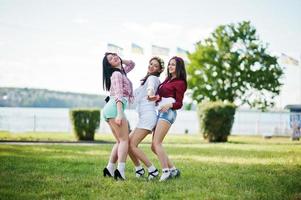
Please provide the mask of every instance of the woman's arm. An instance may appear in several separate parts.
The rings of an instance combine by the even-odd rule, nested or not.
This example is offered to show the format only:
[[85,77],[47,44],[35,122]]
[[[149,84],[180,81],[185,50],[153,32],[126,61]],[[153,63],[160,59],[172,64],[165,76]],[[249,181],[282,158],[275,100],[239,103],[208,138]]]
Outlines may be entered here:
[[116,102],[121,101],[122,103],[123,97],[123,77],[121,73],[116,71],[114,72],[113,73],[111,77],[111,86],[110,90],[111,90],[113,94],[112,94],[115,98],[115,100]]
[[158,97],[156,95],[157,90],[160,83],[160,81],[158,77],[153,76],[149,76],[146,83],[147,85],[147,89],[146,87],[147,93],[147,99],[150,101],[154,101],[158,100]]
[[173,105],[172,103],[168,103],[168,104],[163,105],[160,110],[160,112],[167,112],[171,107],[172,109]]
[[149,76],[146,83],[147,85],[147,93],[148,97],[152,97],[155,96],[156,92],[160,82],[158,77],[154,76],[150,75],[152,76]]
[[117,108],[117,116],[115,119],[116,124],[121,125],[122,119],[124,116],[122,108],[123,92],[123,78],[121,73],[119,72],[114,72],[111,77],[111,89],[115,97],[115,100]]
[[129,72],[134,68],[135,64],[132,60],[122,60],[122,63],[126,66],[123,67],[125,71],[125,73],[128,73]]
[[183,103],[184,94],[187,88],[187,86],[185,82],[183,81],[179,81],[181,82],[177,82],[176,86],[174,87],[176,91],[175,92],[175,98],[176,102],[173,103],[171,108],[175,110],[180,109],[182,107]]
[[115,123],[120,126],[122,122],[122,120],[124,116],[124,114],[122,108],[122,104],[124,104],[120,101],[119,100],[116,104],[117,108],[117,117],[115,119]]

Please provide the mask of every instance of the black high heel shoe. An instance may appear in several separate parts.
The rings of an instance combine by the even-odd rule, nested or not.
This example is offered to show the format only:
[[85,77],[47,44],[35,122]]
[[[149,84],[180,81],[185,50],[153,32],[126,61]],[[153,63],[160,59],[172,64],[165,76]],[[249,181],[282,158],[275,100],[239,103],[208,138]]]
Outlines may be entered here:
[[114,172],[114,179],[117,180],[123,180],[121,181],[125,180],[121,175],[118,169],[117,168]]
[[104,168],[103,171],[103,175],[104,177],[109,176],[107,177],[112,177],[112,176],[108,169],[106,168]]

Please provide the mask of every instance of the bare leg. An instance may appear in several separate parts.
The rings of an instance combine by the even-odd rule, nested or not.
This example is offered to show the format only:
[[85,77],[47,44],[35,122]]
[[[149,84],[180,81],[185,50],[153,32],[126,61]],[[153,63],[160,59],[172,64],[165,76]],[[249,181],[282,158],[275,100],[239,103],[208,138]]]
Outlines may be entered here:
[[156,153],[161,165],[162,169],[167,168],[169,168],[168,163],[168,157],[162,145],[162,143],[171,125],[167,122],[163,120],[159,120],[157,124],[153,138],[152,144],[153,146],[152,148],[155,152]]
[[[116,163],[118,158],[117,154],[118,146],[118,142],[116,142],[112,148],[109,160],[110,163]],[[114,136],[116,135],[116,134],[112,126],[109,124],[109,125]]]
[[117,153],[118,147],[118,143],[116,142],[113,146],[111,152],[109,160],[110,163],[116,163],[118,159]]
[[[130,149],[129,147],[130,156],[135,166],[139,166],[139,160],[140,160],[148,167],[150,167],[152,164],[144,153],[138,146],[142,141],[150,132],[149,130],[144,129],[136,128],[130,136]],[[134,159],[132,158],[133,156],[134,158]]]
[[128,129],[128,122],[126,119],[122,119],[122,121],[121,126],[120,126],[115,123],[115,119],[110,119],[109,122],[110,126],[112,127],[114,131],[113,133],[119,143],[118,146],[117,154],[118,156],[118,162],[121,163],[121,162],[124,163],[126,162],[126,158],[128,153],[129,140]]
[[131,137],[134,131],[132,131],[131,135],[130,133],[129,144],[129,153],[128,151],[129,156],[131,159],[133,163],[136,167],[139,166],[140,166],[140,161],[139,160],[134,154],[131,149]]
[[115,131],[113,127],[109,124],[112,132],[114,136],[115,137],[117,142],[113,145],[110,156],[108,163],[105,169],[103,170],[104,176],[113,176],[115,168],[115,164],[116,164],[118,158],[117,154],[118,148],[118,140],[117,140]]
[[[170,159],[168,158],[170,157],[167,157],[168,161],[168,167],[170,168],[174,167],[174,165]],[[154,143],[152,142],[151,149],[153,152],[153,153],[157,155],[155,148]],[[154,140],[154,132],[152,136],[152,141]]]

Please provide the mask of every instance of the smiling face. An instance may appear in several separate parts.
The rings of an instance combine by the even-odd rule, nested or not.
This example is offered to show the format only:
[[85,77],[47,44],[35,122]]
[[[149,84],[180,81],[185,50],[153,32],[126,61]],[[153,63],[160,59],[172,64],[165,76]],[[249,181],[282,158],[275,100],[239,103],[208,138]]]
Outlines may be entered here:
[[148,69],[148,73],[153,74],[161,71],[162,69],[158,60],[156,59],[152,59],[149,63]]
[[171,59],[169,63],[168,64],[168,71],[172,76],[176,76],[176,60],[175,59]]
[[113,53],[111,53],[106,56],[106,57],[109,63],[112,67],[116,67],[120,66],[121,62],[120,58],[117,54]]

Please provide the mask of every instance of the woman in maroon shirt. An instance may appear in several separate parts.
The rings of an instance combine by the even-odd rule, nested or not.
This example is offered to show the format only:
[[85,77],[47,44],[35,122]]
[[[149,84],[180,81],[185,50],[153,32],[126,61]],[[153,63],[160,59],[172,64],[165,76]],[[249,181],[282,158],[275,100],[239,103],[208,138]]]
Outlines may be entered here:
[[186,74],[185,65],[183,59],[175,56],[170,59],[168,65],[167,72],[168,76],[162,84],[160,84],[157,93],[158,110],[159,110],[158,116],[158,120],[153,137],[152,144],[152,148],[153,152],[157,155],[161,165],[162,169],[162,174],[159,181],[164,181],[170,178],[176,177],[180,177],[180,172],[171,161],[165,151],[162,145],[164,139],[169,129],[174,122],[177,114],[176,110],[180,109],[182,107],[184,94],[187,88]]

